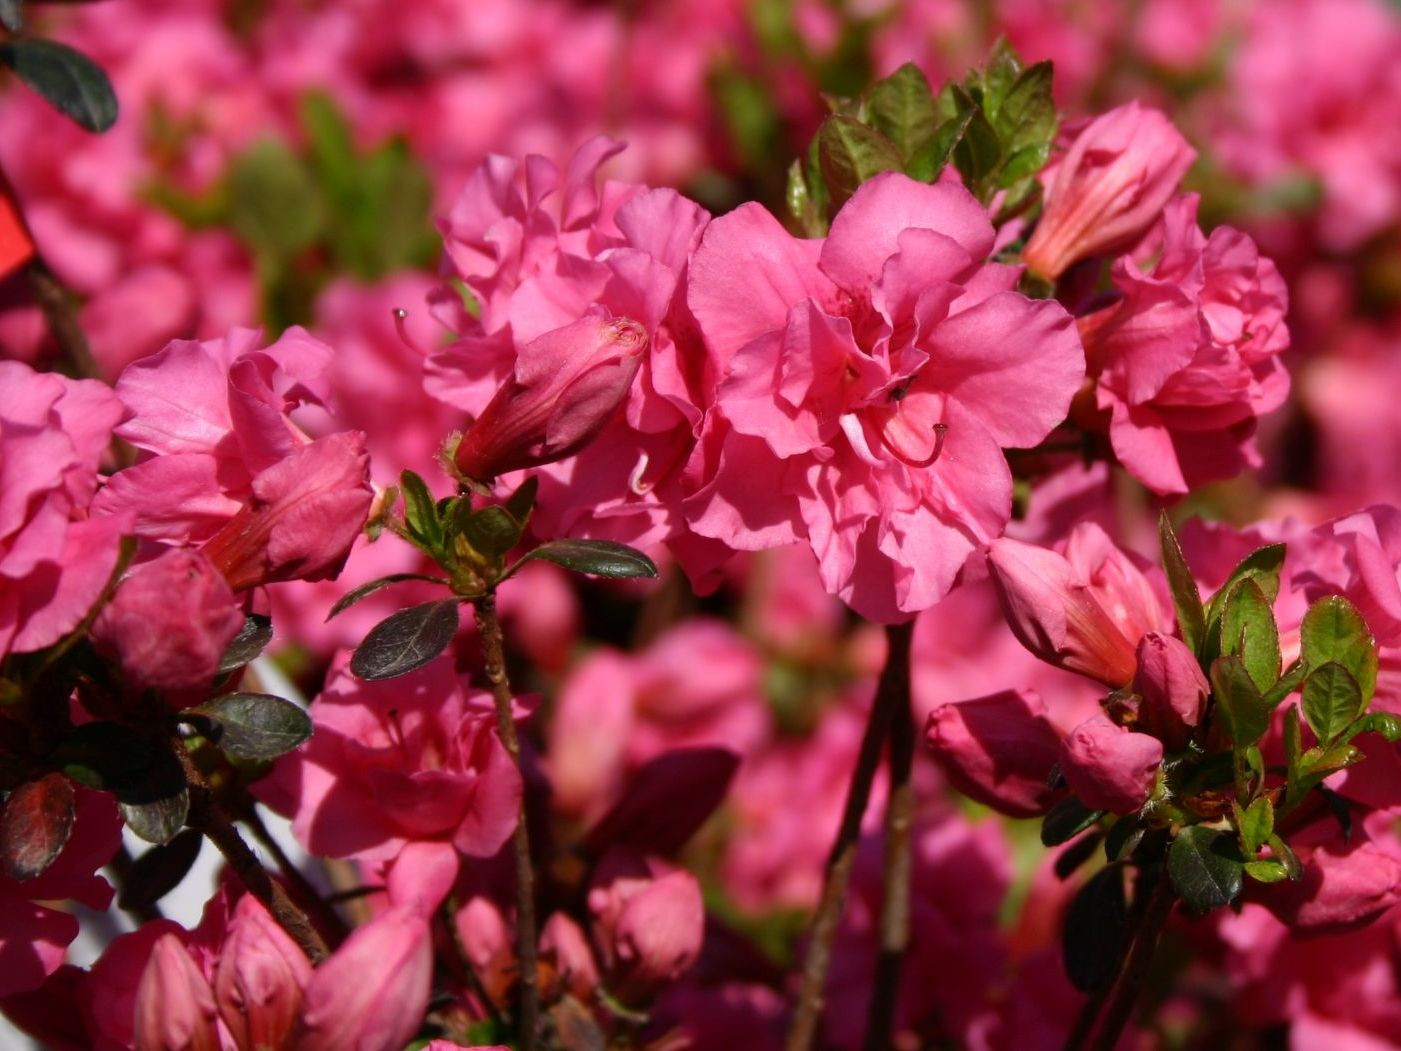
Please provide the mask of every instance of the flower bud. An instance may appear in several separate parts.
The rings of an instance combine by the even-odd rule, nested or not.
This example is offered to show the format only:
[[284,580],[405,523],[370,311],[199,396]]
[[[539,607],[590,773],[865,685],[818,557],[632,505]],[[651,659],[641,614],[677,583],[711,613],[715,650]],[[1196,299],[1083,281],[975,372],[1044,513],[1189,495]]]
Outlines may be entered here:
[[557,912],[551,915],[544,925],[540,939],[540,955],[542,963],[552,968],[561,987],[581,1003],[589,1003],[599,983],[598,969],[584,931],[565,913]]
[[1127,685],[1135,674],[1137,641],[1163,621],[1162,605],[1142,572],[1096,525],[1082,524],[1069,536],[1063,555],[1036,545],[1003,537],[989,545],[988,562],[1008,624],[1025,647],[1043,661],[1096,679],[1114,689]]
[[1090,121],[1079,132],[1055,170],[1047,190],[1043,214],[1022,255],[1031,272],[1053,281],[1078,260],[1126,249],[1154,222],[1196,157],[1196,153],[1162,112],[1131,102]]
[[1198,661],[1185,643],[1175,637],[1152,632],[1143,637],[1138,648],[1138,668],[1132,687],[1140,698],[1136,730],[1159,739],[1170,752],[1186,748],[1204,713],[1209,686]]
[[925,737],[942,771],[960,792],[1011,817],[1032,817],[1045,813],[1055,796],[1047,781],[1059,755],[1060,737],[1045,715],[1044,703],[1032,690],[1009,690],[986,697],[942,705],[931,711]]
[[642,324],[627,318],[607,319],[595,314],[539,336],[519,350],[513,376],[499,390],[459,442],[454,456],[457,468],[465,477],[484,482],[506,472],[550,463],[572,455],[594,438],[609,422],[626,397],[650,342]]
[[594,918],[595,932],[609,965],[609,989],[625,1003],[639,1003],[650,997],[661,985],[675,981],[697,961],[704,933],[704,909],[699,885],[691,874],[655,857],[646,857],[625,849],[614,849],[600,862],[587,901]]
[[93,638],[99,649],[117,659],[127,677],[136,684],[159,689],[179,689],[208,683],[215,677],[222,655],[245,621],[226,580],[203,554],[194,550],[169,549],[153,560],[136,567],[121,583],[93,625]]
[[216,1024],[217,1013],[213,992],[176,934],[164,934],[155,943],[137,989],[135,1009],[135,1048],[139,1051],[219,1051],[220,1045]]
[[1097,715],[1079,724],[1062,742],[1060,762],[1062,772],[1071,789],[1088,808],[1122,815],[1135,812],[1144,804],[1156,783],[1163,754],[1163,744],[1155,738],[1120,727],[1103,715]]
[[312,975],[312,967],[302,951],[273,919],[264,906],[250,894],[240,898],[221,950],[214,978],[215,999],[221,1017],[239,1048],[281,1048],[297,1018],[305,988]]

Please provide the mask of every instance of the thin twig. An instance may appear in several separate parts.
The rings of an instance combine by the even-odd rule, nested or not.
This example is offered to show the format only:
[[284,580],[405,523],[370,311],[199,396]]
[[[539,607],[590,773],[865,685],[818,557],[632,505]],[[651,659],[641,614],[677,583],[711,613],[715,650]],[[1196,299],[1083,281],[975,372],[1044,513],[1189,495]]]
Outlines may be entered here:
[[50,333],[77,378],[103,379],[103,374],[92,353],[87,339],[79,323],[73,296],[41,258],[36,256],[27,266],[25,271],[35,300],[43,315]]
[[807,1051],[811,1047],[823,1006],[823,996],[833,945],[859,841],[861,825],[894,713],[909,703],[909,659],[912,624],[887,626],[888,654],[872,704],[849,789],[839,829],[827,862],[823,890],[813,922],[810,943],[805,957],[799,997],[785,1047],[787,1051]]
[[239,817],[249,828],[256,840],[272,857],[278,869],[296,894],[299,904],[315,915],[321,930],[328,933],[337,945],[349,935],[350,931],[345,921],[295,863],[289,858],[279,842],[271,834],[256,808],[256,803],[250,795],[245,801]]
[[907,689],[896,699],[888,745],[890,784],[885,817],[885,858],[879,951],[874,976],[865,1047],[867,1051],[887,1051],[891,1047],[903,963],[910,937],[911,833],[914,800],[912,778],[915,743],[915,729],[910,695]]
[[200,829],[218,848],[245,886],[269,911],[274,918],[302,949],[313,963],[319,963],[328,956],[327,946],[306,915],[290,898],[281,884],[271,878],[217,802],[212,791],[182,743],[175,741],[173,747],[183,769],[190,797],[189,826]]
[[[533,1051],[539,1006],[537,982],[537,943],[534,892],[534,877],[526,815],[525,797],[523,792],[513,842],[517,891],[517,952],[519,967],[519,995],[517,1029],[519,1051]],[[499,734],[514,764],[520,769],[520,750],[512,708],[512,695],[505,664],[504,643],[500,624],[496,614],[494,595],[489,594],[473,602],[483,652],[485,672],[494,696]]]

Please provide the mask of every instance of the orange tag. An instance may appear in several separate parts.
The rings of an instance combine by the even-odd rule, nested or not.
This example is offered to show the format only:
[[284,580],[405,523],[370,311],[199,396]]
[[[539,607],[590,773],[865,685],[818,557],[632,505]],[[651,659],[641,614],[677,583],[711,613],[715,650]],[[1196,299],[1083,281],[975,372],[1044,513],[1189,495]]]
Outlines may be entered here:
[[35,253],[35,245],[13,199],[0,189],[0,278],[4,277],[31,259]]

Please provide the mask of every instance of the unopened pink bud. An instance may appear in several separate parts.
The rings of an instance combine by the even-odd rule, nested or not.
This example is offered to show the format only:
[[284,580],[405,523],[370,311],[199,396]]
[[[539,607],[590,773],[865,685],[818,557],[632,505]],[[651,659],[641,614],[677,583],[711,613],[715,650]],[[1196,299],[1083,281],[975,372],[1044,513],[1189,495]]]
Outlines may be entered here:
[[1055,799],[1048,778],[1059,756],[1060,736],[1046,717],[1042,699],[1031,690],[1009,690],[989,696],[940,706],[931,712],[926,732],[927,741],[939,766],[957,789],[972,798],[1012,817],[1033,817],[1044,813]]
[[135,1009],[135,1046],[138,1051],[218,1051],[220,1044],[216,1022],[217,1012],[213,992],[177,936],[167,934],[156,940],[137,989]]
[[455,454],[456,467],[466,477],[485,482],[506,472],[550,463],[572,455],[594,438],[612,418],[628,394],[650,341],[644,326],[630,319],[589,316],[538,337],[520,349],[513,377],[504,384],[461,439]]
[[1209,686],[1198,661],[1185,643],[1174,637],[1154,632],[1143,636],[1138,649],[1138,668],[1133,684],[1134,692],[1140,696],[1136,730],[1159,739],[1169,751],[1179,751],[1186,748],[1204,713]]
[[92,627],[96,646],[118,660],[127,678],[140,685],[160,689],[179,689],[211,682],[225,649],[245,620],[225,579],[204,555],[194,550],[172,549],[137,567],[123,581]]
[[239,899],[214,974],[214,993],[220,1015],[239,1048],[280,1048],[294,1026],[313,968],[302,951],[251,893]]
[[1044,212],[1022,255],[1031,271],[1052,281],[1079,260],[1127,249],[1156,219],[1196,157],[1196,153],[1162,112],[1130,102],[1098,117],[1081,130],[1058,165],[1047,191]]
[[1088,808],[1124,815],[1135,812],[1146,802],[1156,783],[1163,755],[1163,744],[1155,738],[1120,727],[1103,715],[1097,715],[1076,726],[1062,743],[1060,763],[1062,772],[1071,789]]
[[620,848],[610,851],[599,864],[587,900],[594,919],[596,936],[608,960],[610,991],[626,1002],[639,1003],[654,994],[661,985],[672,982],[688,971],[698,957],[704,933],[704,910],[699,885],[692,875],[662,860]]

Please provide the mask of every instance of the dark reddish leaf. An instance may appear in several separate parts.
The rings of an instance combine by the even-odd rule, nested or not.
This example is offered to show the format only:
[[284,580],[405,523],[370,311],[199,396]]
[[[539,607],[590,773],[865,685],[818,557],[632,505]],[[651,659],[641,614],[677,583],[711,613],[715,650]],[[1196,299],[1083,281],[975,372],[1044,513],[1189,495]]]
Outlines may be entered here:
[[72,784],[60,773],[51,773],[40,779],[19,786],[9,796],[0,815],[0,863],[8,876],[19,881],[33,879],[45,871],[58,855],[69,838],[75,817],[75,799]]
[[668,752],[643,765],[628,783],[618,804],[595,826],[586,839],[586,848],[597,855],[610,846],[624,845],[663,855],[675,852],[696,832],[722,802],[739,762],[737,754],[720,747],[697,747]]

